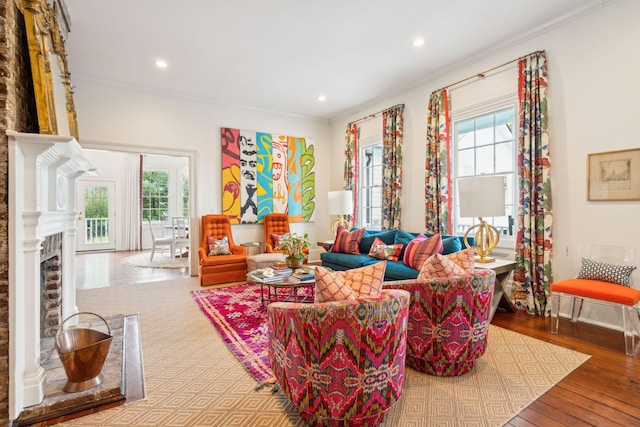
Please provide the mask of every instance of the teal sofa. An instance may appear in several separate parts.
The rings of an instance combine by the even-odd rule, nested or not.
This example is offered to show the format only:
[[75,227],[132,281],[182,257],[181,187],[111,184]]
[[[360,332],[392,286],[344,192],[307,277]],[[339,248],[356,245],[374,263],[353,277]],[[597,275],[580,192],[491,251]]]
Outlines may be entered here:
[[[337,271],[353,269],[380,262],[382,261],[368,256],[369,251],[376,236],[386,244],[397,244],[401,243],[404,247],[401,253],[398,261],[387,261],[384,281],[399,280],[416,279],[418,275],[418,270],[411,268],[403,263],[404,249],[409,242],[420,233],[414,233],[401,230],[365,230],[361,241],[359,247],[360,254],[354,254],[325,252],[320,255],[322,261],[322,265]],[[466,247],[463,236],[456,236],[442,235],[444,250],[443,255],[459,251]],[[469,244],[473,245],[473,239],[469,238]],[[423,233],[429,237],[433,234]]]

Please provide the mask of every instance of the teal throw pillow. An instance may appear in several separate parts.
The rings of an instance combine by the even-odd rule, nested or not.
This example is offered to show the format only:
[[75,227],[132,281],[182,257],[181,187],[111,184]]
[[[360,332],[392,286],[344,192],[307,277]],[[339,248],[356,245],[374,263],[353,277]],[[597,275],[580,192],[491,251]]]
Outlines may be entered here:
[[447,255],[462,250],[462,243],[460,239],[456,236],[452,236],[444,238],[442,241],[443,245],[443,255]]

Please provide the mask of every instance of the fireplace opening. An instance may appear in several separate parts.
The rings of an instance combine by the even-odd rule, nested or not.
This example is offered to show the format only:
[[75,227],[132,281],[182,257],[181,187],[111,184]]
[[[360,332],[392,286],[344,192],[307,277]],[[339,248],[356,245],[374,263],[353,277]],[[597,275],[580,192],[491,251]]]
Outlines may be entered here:
[[46,237],[42,245],[40,256],[40,283],[41,287],[40,310],[40,338],[42,339],[55,336],[58,328],[62,320],[62,296],[63,278],[62,274],[63,234],[59,233]]

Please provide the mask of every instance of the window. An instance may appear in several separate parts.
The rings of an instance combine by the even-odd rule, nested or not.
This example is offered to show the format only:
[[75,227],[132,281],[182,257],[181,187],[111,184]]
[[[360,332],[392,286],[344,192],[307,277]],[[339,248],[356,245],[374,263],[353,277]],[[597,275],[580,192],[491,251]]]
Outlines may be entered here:
[[184,217],[189,217],[189,185],[188,181],[183,181],[182,186],[182,213]]
[[169,172],[157,171],[143,171],[143,178],[142,205],[142,213],[143,221],[151,220],[152,221],[160,221],[169,217]]
[[[515,105],[459,120],[453,119],[454,141],[454,182],[459,178],[483,175],[496,176],[504,176],[506,184],[505,205],[505,217],[482,218],[500,231],[502,237],[514,235],[513,219],[515,215],[515,204],[517,199],[516,162]],[[456,234],[464,234],[475,222],[475,218],[460,218],[459,213],[459,201],[454,196],[455,204],[454,229]]]
[[381,229],[382,223],[382,143],[378,142],[360,148],[359,159],[360,166],[358,183],[359,185],[359,215],[358,220],[360,226],[374,229]]

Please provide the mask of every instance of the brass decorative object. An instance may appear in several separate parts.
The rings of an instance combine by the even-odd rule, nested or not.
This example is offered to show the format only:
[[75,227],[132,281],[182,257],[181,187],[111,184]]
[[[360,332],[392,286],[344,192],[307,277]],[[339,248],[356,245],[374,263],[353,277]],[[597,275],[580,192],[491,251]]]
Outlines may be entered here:
[[[87,390],[101,384],[103,380],[102,369],[110,348],[112,337],[108,322],[101,316],[95,313],[79,312],[68,317],[59,325],[55,338],[55,346],[66,373],[68,380],[63,390],[67,392],[75,392]],[[107,327],[108,333],[106,334],[97,330],[78,327],[62,330],[63,325],[72,318],[83,314],[89,314],[100,318]]]
[[478,229],[474,233],[475,251],[477,255],[474,262],[485,263],[495,262],[495,258],[489,256],[498,243],[500,234],[498,230],[494,226],[490,225],[480,217],[480,223],[469,228],[464,235],[464,242],[467,247],[471,247],[468,241],[468,236],[474,229]]
[[[22,0],[22,11],[24,16],[27,36],[38,120],[39,132],[43,134],[60,135],[69,135],[78,139],[77,117],[73,97],[73,89],[68,68],[67,57],[63,39],[57,21],[58,12],[56,3],[52,6],[45,0]],[[64,92],[64,97],[59,95]],[[55,98],[58,91],[58,99]]]
[[481,263],[495,262],[495,258],[489,256],[492,250],[498,245],[500,234],[497,228],[484,221],[482,217],[499,217],[505,215],[505,176],[482,175],[462,178],[458,179],[458,194],[460,202],[460,217],[478,217],[480,223],[472,226],[465,232],[464,241],[466,246],[471,247],[468,241],[468,237],[475,229],[474,239],[476,256],[475,261]]

